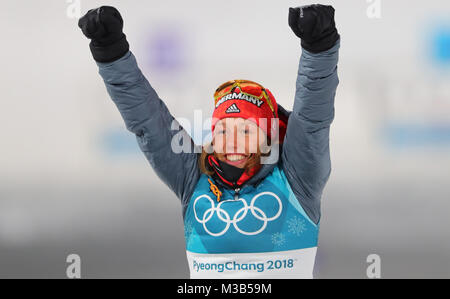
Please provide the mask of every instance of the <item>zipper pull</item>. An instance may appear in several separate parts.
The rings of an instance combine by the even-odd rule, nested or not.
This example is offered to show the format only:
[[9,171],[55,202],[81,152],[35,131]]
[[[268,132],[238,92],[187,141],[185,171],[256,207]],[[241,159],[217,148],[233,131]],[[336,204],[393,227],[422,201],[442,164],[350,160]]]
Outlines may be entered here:
[[239,192],[241,189],[240,188],[236,188],[235,191],[234,199],[237,201],[239,198]]

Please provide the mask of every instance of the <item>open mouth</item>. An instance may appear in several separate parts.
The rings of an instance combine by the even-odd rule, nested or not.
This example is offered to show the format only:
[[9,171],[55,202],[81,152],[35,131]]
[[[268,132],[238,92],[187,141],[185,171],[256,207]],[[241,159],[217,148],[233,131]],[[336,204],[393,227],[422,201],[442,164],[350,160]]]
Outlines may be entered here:
[[239,165],[246,162],[248,160],[249,156],[250,155],[240,154],[229,154],[225,155],[226,162],[232,165]]

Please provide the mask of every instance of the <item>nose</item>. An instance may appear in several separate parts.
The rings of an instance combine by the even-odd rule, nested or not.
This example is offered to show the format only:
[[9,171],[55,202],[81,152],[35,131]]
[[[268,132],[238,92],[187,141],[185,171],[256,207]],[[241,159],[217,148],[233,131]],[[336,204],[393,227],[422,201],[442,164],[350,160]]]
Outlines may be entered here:
[[237,147],[237,130],[235,127],[231,132],[231,134],[227,134],[226,137],[226,152],[228,153],[232,153],[236,151]]
[[244,153],[246,152],[245,147],[246,142],[245,140],[245,136],[241,135],[239,135],[239,132],[237,127],[235,127],[232,132],[233,133],[227,134],[225,143],[226,149],[226,153]]

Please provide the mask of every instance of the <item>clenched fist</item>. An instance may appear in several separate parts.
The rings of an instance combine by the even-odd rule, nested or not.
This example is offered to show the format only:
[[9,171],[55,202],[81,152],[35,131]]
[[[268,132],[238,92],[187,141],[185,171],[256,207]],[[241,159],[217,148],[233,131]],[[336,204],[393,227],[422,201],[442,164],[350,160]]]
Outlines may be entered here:
[[317,53],[325,51],[333,47],[340,37],[336,28],[334,17],[335,11],[333,7],[319,4],[311,5],[294,8],[289,8],[289,19],[288,21],[289,25],[293,31],[301,40],[301,44],[304,49],[313,53]]
[[90,47],[94,59],[99,62],[111,62],[120,58],[127,53],[129,49],[129,45],[123,32],[123,20],[119,12],[116,8],[108,6],[104,6],[90,10],[79,20],[78,25],[81,29],[84,35],[91,40]]

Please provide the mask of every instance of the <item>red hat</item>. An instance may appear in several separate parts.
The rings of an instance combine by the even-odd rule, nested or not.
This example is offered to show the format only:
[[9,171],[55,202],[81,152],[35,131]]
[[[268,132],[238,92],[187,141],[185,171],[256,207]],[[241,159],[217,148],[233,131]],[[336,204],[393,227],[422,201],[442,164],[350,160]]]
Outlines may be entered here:
[[[267,89],[255,82],[246,80],[233,80],[222,84],[216,91],[214,95],[215,101],[215,109],[213,113],[212,127],[212,131],[214,131],[215,126],[218,121],[225,118],[242,118],[250,120],[254,122],[265,132],[269,139],[275,134],[276,124],[273,119],[278,119],[278,108],[277,103],[272,93]],[[279,121],[279,131],[285,130],[285,124]]]

